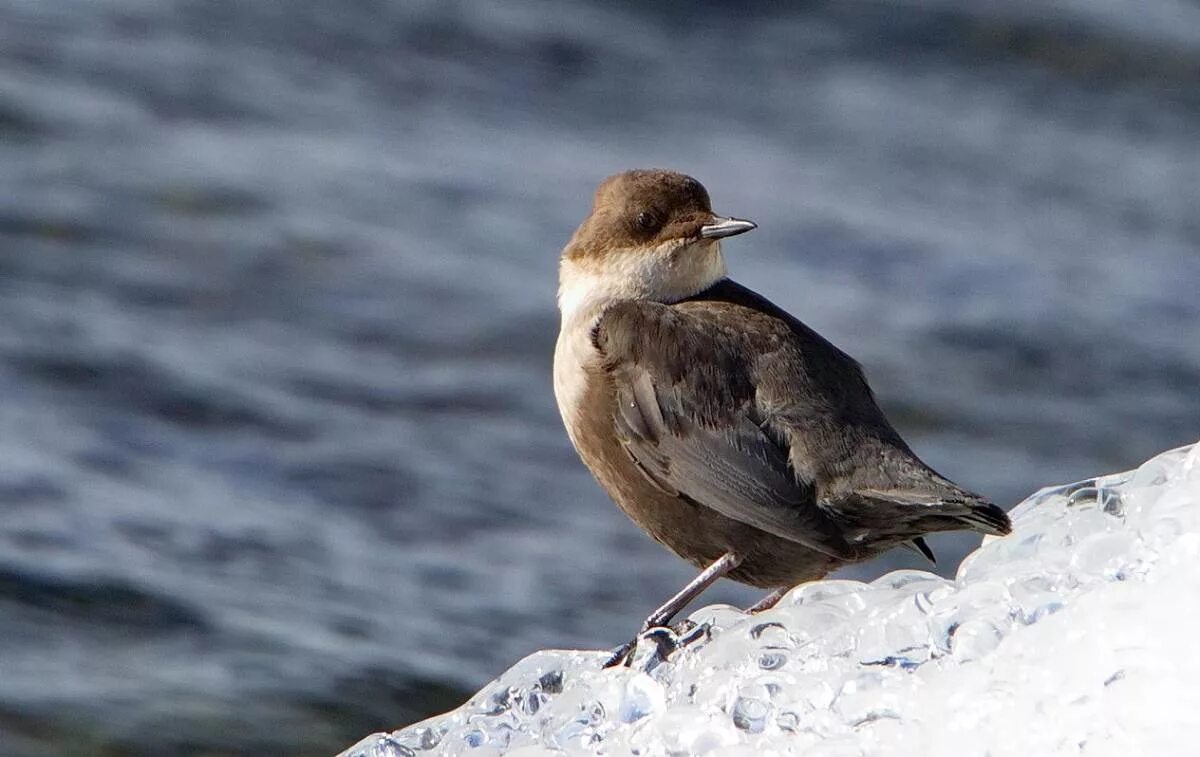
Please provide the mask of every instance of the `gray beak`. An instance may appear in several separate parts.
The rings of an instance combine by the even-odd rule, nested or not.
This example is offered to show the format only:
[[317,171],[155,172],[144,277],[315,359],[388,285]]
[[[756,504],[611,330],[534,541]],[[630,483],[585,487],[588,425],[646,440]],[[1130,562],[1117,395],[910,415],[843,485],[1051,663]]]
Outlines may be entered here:
[[736,218],[715,216],[710,223],[702,226],[700,230],[700,237],[708,239],[718,239],[736,235],[755,229],[757,225],[750,221]]

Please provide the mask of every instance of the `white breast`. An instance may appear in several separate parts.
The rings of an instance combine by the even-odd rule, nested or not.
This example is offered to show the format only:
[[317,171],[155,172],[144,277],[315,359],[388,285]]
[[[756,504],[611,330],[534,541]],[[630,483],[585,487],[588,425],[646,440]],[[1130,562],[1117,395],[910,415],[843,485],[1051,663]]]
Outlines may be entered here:
[[553,372],[553,386],[558,407],[568,433],[574,444],[580,417],[580,407],[586,390],[590,372],[599,369],[599,356],[591,343],[590,334],[595,319],[590,322],[582,322],[569,327],[565,324],[559,335],[555,350]]

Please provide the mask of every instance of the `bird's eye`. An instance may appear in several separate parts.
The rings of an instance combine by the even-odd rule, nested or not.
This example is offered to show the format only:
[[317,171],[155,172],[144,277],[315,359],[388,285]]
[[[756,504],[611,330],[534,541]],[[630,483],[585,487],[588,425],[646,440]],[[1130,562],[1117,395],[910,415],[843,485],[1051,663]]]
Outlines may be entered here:
[[650,211],[643,211],[637,215],[636,222],[639,228],[645,231],[653,231],[657,229],[659,225],[659,220],[656,214]]

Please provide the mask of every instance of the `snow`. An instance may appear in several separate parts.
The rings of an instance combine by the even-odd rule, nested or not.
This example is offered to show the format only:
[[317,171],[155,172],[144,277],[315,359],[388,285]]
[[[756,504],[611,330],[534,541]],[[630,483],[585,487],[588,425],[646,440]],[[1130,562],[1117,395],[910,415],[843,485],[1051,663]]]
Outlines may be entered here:
[[954,581],[921,571],[896,571],[869,583],[833,579],[798,586],[773,610],[750,616],[728,606],[705,607],[689,617],[709,630],[700,640],[664,660],[645,641],[630,668],[601,670],[607,652],[544,651],[520,662],[458,709],[391,734],[374,734],[343,753],[343,757],[395,757],[425,754],[474,755],[608,754],[613,755],[798,755],[830,757],[865,755],[1191,755],[1200,746],[1200,651],[1193,647],[1200,625],[1200,443],[1160,454],[1134,471],[1039,491],[1012,510],[1014,533],[1006,538],[990,538],[961,564]]

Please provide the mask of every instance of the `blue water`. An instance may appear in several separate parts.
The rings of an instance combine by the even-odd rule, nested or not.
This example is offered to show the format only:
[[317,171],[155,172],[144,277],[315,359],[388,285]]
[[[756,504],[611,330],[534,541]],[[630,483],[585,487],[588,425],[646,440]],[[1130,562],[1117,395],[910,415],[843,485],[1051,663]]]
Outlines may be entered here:
[[[1200,434],[1200,6],[1179,2],[1045,2],[1036,15],[975,2],[675,4],[540,2],[0,0],[0,743],[1,754],[327,754],[365,734],[448,708],[524,654],[542,647],[613,647],[691,571],[623,520],[572,454],[549,390],[557,252],[585,212],[598,179],[629,166],[666,166],[694,174],[709,187],[717,210],[756,220],[760,229],[725,245],[734,275],[798,315],[863,362],[885,408],[918,452],[946,475],[1007,504],[1041,485],[1123,468]],[[937,537],[942,571],[952,571],[971,538]],[[753,593],[726,585],[707,599],[749,603]],[[917,564],[898,554],[850,575]]]

